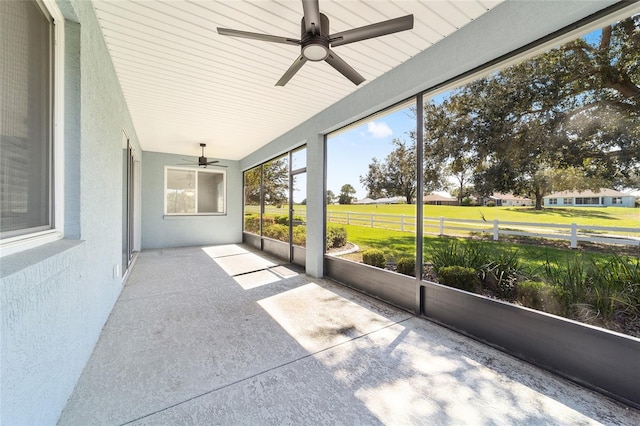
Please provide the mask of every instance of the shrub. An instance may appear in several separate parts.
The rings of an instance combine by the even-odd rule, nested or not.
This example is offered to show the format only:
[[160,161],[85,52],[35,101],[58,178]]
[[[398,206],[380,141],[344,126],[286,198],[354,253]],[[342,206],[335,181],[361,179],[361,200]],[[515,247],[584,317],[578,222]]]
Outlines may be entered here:
[[289,216],[287,215],[274,215],[274,220],[276,224],[288,226],[289,224]]
[[455,240],[446,245],[433,250],[431,256],[432,264],[436,273],[443,267],[452,266],[463,266],[472,268],[477,270],[489,262],[490,252],[485,246],[479,243],[471,241],[460,243]]
[[562,289],[561,296],[565,306],[573,308],[579,320],[589,321],[589,319],[598,317],[608,320],[619,314],[631,316],[636,316],[640,314],[640,258],[629,258],[617,255],[603,263],[585,259],[581,256],[577,256],[571,261],[560,265],[546,261],[545,270],[547,279],[556,286]]
[[288,226],[277,224],[273,224],[263,228],[263,236],[281,241],[288,242],[289,240],[289,230]]
[[298,225],[300,226],[295,226],[293,229],[293,244],[304,247],[305,245],[306,247],[306,226],[302,225]]
[[375,249],[368,249],[363,252],[363,263],[374,266],[380,268],[384,268],[386,265],[386,259],[384,254],[381,250]]
[[347,242],[347,232],[345,227],[340,225],[328,224],[326,232],[326,237],[327,249],[345,246]]
[[488,201],[486,204],[487,207],[495,207],[495,205],[496,205],[494,201]]
[[456,265],[452,266],[447,266],[440,269],[437,274],[439,282],[444,285],[472,292],[475,292],[477,281],[477,275],[475,269],[468,267]]
[[497,255],[497,260],[494,260],[485,265],[482,265],[479,269],[481,278],[484,285],[495,292],[501,298],[507,300],[514,300],[517,294],[517,285],[518,281],[523,275],[523,268],[518,256],[518,251],[512,252],[502,252]]
[[462,200],[461,205],[464,206],[471,206],[473,204],[473,200],[469,197],[464,197]]
[[263,229],[272,225],[275,224],[275,220],[273,216],[265,215],[263,215],[262,220],[262,225]]
[[397,272],[403,274],[411,276],[415,276],[415,267],[416,263],[414,258],[403,257],[403,258],[398,259],[397,264]]
[[518,283],[517,296],[517,300],[523,305],[535,309],[559,315],[563,314],[565,310],[563,306],[563,289],[557,286],[550,285],[541,281],[526,280]]
[[255,233],[259,233],[260,227],[260,220],[259,215],[255,214],[246,214],[245,217],[244,230],[247,232]]

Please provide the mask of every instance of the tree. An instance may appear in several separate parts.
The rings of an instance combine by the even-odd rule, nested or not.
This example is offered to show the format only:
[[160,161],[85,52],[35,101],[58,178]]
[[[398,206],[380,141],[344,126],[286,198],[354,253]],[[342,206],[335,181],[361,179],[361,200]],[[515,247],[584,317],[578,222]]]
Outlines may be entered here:
[[[538,210],[542,205],[542,197],[555,187],[565,187],[572,181],[584,185],[621,185],[640,173],[640,66],[640,16],[636,16],[603,28],[598,41],[592,37],[580,39],[461,87],[438,105],[428,104],[425,108],[425,156],[451,165],[463,158],[473,158],[474,186],[483,196],[495,191],[534,196]],[[566,179],[580,175],[580,179]]]
[[272,160],[262,165],[263,173],[263,178],[262,183],[264,202],[265,205],[273,205],[279,207],[288,202],[289,172],[287,162],[285,158],[281,158]]
[[327,205],[333,204],[335,202],[336,198],[336,197],[332,190],[327,190],[326,195],[326,201]]
[[468,186],[474,176],[470,166],[471,160],[465,157],[459,157],[454,159],[449,166],[449,170],[451,174],[458,183],[458,187],[456,189],[456,193],[458,200],[460,206],[464,198],[470,195],[468,190]]
[[260,206],[260,186],[261,180],[260,178],[261,170],[260,166],[251,169],[244,172],[244,199],[245,205]]
[[352,185],[348,184],[344,184],[341,188],[341,191],[338,200],[339,204],[351,204],[355,194],[356,194],[356,191]]
[[380,162],[377,158],[373,158],[367,174],[360,177],[360,181],[368,191],[369,197],[373,198],[401,196],[406,199],[407,204],[413,203],[416,193],[417,186],[416,157],[415,144],[407,146],[405,142],[399,139],[395,139],[391,142],[395,145],[395,149],[387,155],[384,162]]

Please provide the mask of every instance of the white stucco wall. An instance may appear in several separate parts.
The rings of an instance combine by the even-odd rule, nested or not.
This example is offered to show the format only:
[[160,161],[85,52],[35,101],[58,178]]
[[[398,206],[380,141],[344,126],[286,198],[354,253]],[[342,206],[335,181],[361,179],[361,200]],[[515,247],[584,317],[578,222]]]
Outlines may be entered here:
[[164,174],[165,166],[173,166],[184,163],[184,156],[144,151],[142,157],[143,168],[141,189],[142,195],[142,249],[237,243],[242,242],[242,175],[237,161],[222,160],[220,164],[226,166],[227,215],[195,216],[164,216]]
[[126,129],[135,148],[139,149],[138,141],[91,3],[83,1],[58,0],[66,18],[65,51],[65,112],[64,169],[65,239],[3,258],[0,262],[1,343],[0,362],[0,425],[48,425],[55,424],[91,353],[101,330],[122,288],[122,279],[114,273],[114,267],[121,268],[122,202],[122,128]]

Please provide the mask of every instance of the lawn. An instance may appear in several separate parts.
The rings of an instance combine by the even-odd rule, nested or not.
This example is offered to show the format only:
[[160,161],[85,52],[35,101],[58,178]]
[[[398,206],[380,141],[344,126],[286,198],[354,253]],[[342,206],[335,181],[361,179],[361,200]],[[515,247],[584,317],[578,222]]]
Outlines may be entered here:
[[[536,210],[532,207],[480,207],[446,206],[424,205],[424,217],[437,218],[441,217],[450,218],[479,220],[483,218],[489,222],[495,219],[502,221],[565,224],[576,223],[582,225],[616,227],[631,227],[640,228],[640,209],[636,208],[612,207],[601,208],[591,207],[545,208],[541,210]],[[402,215],[415,216],[416,205],[332,205],[328,206],[328,211]],[[301,206],[296,206],[296,210]]]
[[[402,257],[415,257],[416,237],[410,233],[396,231],[377,228],[369,228],[358,226],[344,225],[347,230],[348,240],[360,247],[359,254],[348,256],[353,260],[361,261],[361,252],[370,248],[380,249],[384,252],[389,261],[393,262]],[[500,251],[517,252],[520,260],[527,269],[534,272],[540,269],[548,261],[554,263],[564,263],[573,260],[578,255],[595,259],[605,259],[613,256],[613,248],[611,253],[603,252],[588,252],[546,246],[499,241],[485,241],[484,243]],[[435,250],[449,244],[454,238],[447,237],[425,236],[423,240],[424,261],[429,263],[431,254]]]

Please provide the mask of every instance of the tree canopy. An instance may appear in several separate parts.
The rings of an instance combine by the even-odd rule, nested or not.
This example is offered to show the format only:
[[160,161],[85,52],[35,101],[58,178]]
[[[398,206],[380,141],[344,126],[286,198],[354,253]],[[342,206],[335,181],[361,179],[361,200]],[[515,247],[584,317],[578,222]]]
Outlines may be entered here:
[[635,16],[603,28],[598,37],[591,35],[574,41],[460,87],[439,103],[429,102],[424,107],[425,151],[426,168],[447,163],[457,176],[472,169],[475,191],[482,195],[497,191],[535,197],[537,209],[541,207],[542,196],[554,190],[596,188],[604,184],[616,187],[637,181],[640,171],[640,16]]
[[407,145],[407,143],[399,139],[393,139],[392,143],[396,148],[386,156],[384,162],[380,162],[377,158],[373,158],[366,175],[360,176],[360,181],[367,190],[369,197],[375,199],[383,197],[403,196],[406,200],[407,204],[411,204],[416,196],[417,183],[416,166],[416,155],[415,144]]
[[355,188],[350,184],[345,184],[341,187],[340,194],[338,200],[339,204],[352,204],[353,199],[356,192]]

